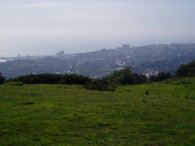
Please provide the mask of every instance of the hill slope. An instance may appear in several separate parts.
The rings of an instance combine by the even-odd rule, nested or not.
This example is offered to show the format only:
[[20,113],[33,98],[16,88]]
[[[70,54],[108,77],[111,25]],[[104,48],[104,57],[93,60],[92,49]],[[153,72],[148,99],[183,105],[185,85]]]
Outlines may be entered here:
[[115,70],[121,69],[125,67],[131,67],[133,72],[149,74],[153,74],[157,72],[163,71],[174,72],[176,68],[182,64],[188,63],[195,59],[195,43],[191,43],[187,44],[172,44],[168,45],[166,44],[154,45],[150,45],[137,47],[133,47],[125,46],[114,49],[102,49],[102,50],[85,53],[73,54],[65,54],[61,51],[59,57],[58,53],[56,56],[39,58],[27,57],[15,58],[17,60],[0,63],[0,72],[4,75],[9,78],[32,73],[76,73],[95,78],[100,77],[107,75],[111,73]]
[[166,146],[170,145],[181,146],[186,145],[191,146],[195,144],[195,78],[181,80],[164,83],[159,83],[131,86],[120,86],[114,93],[110,92],[102,92],[85,90],[82,86],[52,85],[30,85],[18,86],[15,84],[0,85],[0,146],[13,145],[74,145],[78,146],[83,145],[87,146],[96,145],[107,145],[111,146],[120,145],[161,146]]

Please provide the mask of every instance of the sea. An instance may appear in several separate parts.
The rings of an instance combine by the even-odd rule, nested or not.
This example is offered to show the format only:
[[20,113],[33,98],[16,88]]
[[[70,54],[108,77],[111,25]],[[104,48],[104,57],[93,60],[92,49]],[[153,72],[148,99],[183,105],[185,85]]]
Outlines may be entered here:
[[0,63],[7,62],[7,60],[0,59]]

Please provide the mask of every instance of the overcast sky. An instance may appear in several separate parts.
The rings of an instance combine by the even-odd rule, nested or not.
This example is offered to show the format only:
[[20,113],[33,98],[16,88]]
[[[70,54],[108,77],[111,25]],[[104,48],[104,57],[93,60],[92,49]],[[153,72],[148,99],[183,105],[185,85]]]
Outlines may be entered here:
[[115,48],[124,43],[127,43],[135,46],[154,43],[172,43],[195,42],[195,0],[0,0],[0,56],[15,56],[19,53],[22,55],[46,55],[55,54],[58,50],[63,50],[67,53],[84,52],[106,48]]

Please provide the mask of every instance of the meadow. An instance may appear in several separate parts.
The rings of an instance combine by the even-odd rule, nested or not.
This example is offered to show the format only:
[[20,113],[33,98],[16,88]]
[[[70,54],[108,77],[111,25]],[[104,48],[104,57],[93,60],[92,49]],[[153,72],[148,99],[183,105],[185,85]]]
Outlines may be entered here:
[[186,78],[180,80],[146,84],[140,85],[119,86],[114,92],[85,90],[82,86],[74,85],[50,85],[44,84],[26,85],[14,83],[7,83],[0,86],[0,146],[49,146],[105,146],[103,145],[112,146],[195,146],[195,78]]

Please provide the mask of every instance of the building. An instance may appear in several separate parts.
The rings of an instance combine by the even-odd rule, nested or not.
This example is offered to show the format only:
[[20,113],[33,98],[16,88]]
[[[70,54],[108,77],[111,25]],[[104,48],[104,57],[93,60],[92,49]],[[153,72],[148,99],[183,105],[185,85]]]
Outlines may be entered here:
[[61,58],[63,58],[65,55],[63,50],[59,52],[56,54],[56,57]]
[[124,49],[129,49],[130,47],[130,45],[128,44],[123,44],[122,47]]

